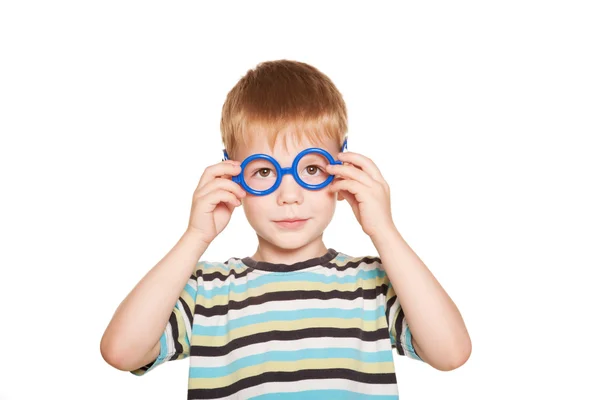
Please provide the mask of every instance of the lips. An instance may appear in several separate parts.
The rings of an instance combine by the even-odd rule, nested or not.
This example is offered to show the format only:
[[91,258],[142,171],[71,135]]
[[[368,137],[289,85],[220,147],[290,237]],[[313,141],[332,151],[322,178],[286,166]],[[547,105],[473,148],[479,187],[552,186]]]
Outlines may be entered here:
[[295,218],[297,219],[290,219],[275,221],[275,224],[282,229],[291,230],[301,229],[307,223],[308,219],[301,219]]
[[290,222],[303,221],[307,219],[303,218],[291,218],[289,219],[277,220],[274,222]]

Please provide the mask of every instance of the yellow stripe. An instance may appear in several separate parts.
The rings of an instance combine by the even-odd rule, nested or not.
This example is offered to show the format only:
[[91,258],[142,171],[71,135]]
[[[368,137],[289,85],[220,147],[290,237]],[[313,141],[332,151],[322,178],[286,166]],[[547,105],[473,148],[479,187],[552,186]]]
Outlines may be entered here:
[[190,352],[190,348],[189,341],[186,334],[186,328],[185,323],[183,319],[182,312],[184,312],[174,307],[174,313],[175,313],[178,331],[178,337],[174,339],[176,340],[182,345],[183,349],[183,353],[184,357],[189,356]]
[[220,336],[192,335],[192,346],[204,346],[221,347],[233,340],[259,333],[275,331],[291,331],[308,328],[331,327],[343,329],[348,328],[359,328],[365,331],[374,331],[388,326],[384,314],[375,321],[364,321],[359,318],[346,319],[326,318],[309,318],[293,321],[270,321],[246,326],[235,329],[229,330],[226,335]]

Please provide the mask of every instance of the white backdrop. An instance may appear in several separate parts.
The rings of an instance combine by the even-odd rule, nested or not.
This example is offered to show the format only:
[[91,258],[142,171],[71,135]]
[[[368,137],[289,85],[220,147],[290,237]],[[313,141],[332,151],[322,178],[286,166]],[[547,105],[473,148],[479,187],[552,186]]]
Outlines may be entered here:
[[[185,399],[189,359],[167,363],[141,378],[112,368],[101,357],[98,344],[114,310],[136,283],[173,247],[187,226],[193,192],[205,167],[221,160],[220,113],[226,94],[242,75],[261,61],[285,58],[308,62],[327,74],[343,93],[349,110],[349,149],[373,158],[391,186],[394,218],[402,235],[437,277],[462,312],[474,345],[470,360],[457,370],[442,373],[423,363],[395,356],[401,399],[521,399],[544,398],[599,399],[600,389],[592,381],[600,377],[598,311],[599,224],[600,44],[599,7],[597,1],[520,1],[492,2],[362,2],[211,2],[104,1],[100,2],[2,2],[0,6],[0,139],[1,328],[0,400],[35,399]],[[355,256],[371,254],[376,250],[355,219],[347,203],[341,203],[325,236],[326,245]],[[210,261],[251,255],[258,243],[240,207],[228,226],[201,258]]]

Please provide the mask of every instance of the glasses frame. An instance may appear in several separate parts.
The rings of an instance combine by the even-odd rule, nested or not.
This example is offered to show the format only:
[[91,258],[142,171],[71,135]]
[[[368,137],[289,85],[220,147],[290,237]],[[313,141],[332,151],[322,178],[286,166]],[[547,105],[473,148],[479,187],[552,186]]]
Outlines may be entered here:
[[[316,153],[323,156],[332,164],[343,165],[341,161],[335,160],[329,152],[321,148],[313,147],[301,151],[294,159],[292,166],[287,168],[281,167],[279,163],[272,157],[266,154],[254,154],[246,158],[241,164],[241,173],[232,177],[232,181],[242,186],[246,192],[258,196],[264,196],[269,194],[278,189],[285,174],[291,174],[300,186],[309,190],[319,190],[330,184],[333,180],[335,176],[331,175],[322,183],[317,185],[308,184],[302,181],[297,172],[297,167],[302,157],[310,153]],[[277,178],[273,186],[267,190],[259,191],[253,189],[247,185],[243,177],[245,168],[248,164],[257,159],[263,159],[273,164],[277,173]],[[229,160],[227,152],[224,148],[222,161]],[[342,152],[347,148],[347,138],[346,137],[340,151]]]

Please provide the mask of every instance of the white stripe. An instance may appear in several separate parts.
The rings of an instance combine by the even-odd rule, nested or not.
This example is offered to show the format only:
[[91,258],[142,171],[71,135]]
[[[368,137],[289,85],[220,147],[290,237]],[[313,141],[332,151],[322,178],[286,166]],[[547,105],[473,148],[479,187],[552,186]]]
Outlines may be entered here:
[[374,310],[382,306],[385,308],[385,296],[381,294],[374,299],[365,299],[361,297],[351,300],[340,299],[338,298],[324,300],[318,299],[299,299],[295,300],[271,302],[248,306],[240,310],[229,309],[226,315],[218,315],[207,317],[197,313],[194,317],[193,325],[205,326],[225,326],[228,322],[233,321],[239,318],[254,315],[259,315],[269,311],[295,311],[305,309],[317,309],[338,308],[346,310],[355,309],[362,309],[368,311]]
[[317,337],[313,338],[307,338],[290,341],[285,341],[275,340],[253,344],[233,350],[232,352],[222,356],[190,356],[190,367],[222,367],[242,358],[271,351],[293,351],[316,348],[347,348],[359,350],[365,352],[391,351],[391,341],[387,338],[372,342],[368,341],[364,341],[359,338]]
[[365,383],[341,379],[314,379],[312,380],[303,380],[295,382],[273,382],[265,383],[245,389],[223,399],[250,399],[256,396],[268,393],[301,392],[305,390],[331,390],[329,389],[350,391],[368,395],[389,395],[398,396],[398,387],[396,383],[382,384]]
[[[194,290],[195,291],[197,290],[197,286],[198,280],[191,277],[188,280],[187,284],[189,284]],[[184,289],[185,291],[185,286]]]
[[166,339],[167,344],[168,354],[174,354],[175,352],[174,340],[173,335],[171,323],[170,322],[167,324],[166,331]]

